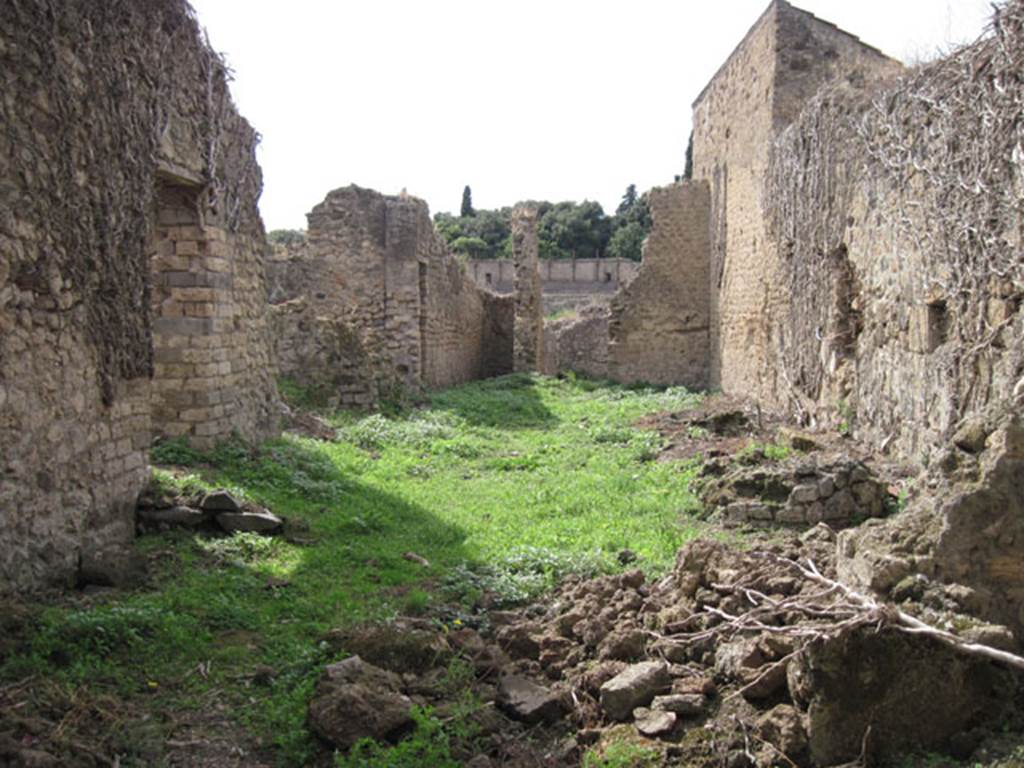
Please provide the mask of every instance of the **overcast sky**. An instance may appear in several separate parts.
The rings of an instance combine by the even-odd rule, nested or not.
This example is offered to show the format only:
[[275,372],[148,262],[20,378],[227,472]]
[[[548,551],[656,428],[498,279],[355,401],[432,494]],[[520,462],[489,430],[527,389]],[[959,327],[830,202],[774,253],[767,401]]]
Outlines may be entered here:
[[[354,183],[394,195],[403,188],[427,201],[433,211],[458,211],[463,185],[470,184],[476,208],[500,207],[525,199],[596,200],[611,213],[630,182],[642,190],[668,182],[682,171],[693,100],[767,5],[767,0],[618,0],[247,0],[191,0],[214,48],[224,54],[235,75],[232,91],[240,110],[263,136],[258,158],[265,172],[261,209],[267,228],[305,228],[305,215],[329,190]],[[918,60],[980,35],[990,10],[987,0],[796,0],[796,5],[834,23],[896,58]]]

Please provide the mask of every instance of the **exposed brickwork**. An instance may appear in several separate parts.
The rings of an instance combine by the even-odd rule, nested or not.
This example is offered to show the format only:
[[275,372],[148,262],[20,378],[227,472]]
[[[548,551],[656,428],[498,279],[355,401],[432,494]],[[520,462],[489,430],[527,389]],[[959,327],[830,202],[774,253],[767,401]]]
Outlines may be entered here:
[[[154,432],[193,435],[202,443],[236,430],[251,438],[272,432],[275,395],[263,326],[262,228],[256,207],[261,180],[254,156],[255,132],[232,110],[223,67],[204,44],[188,6],[177,0],[157,0],[143,8],[113,0],[108,3],[20,3],[7,9],[0,30],[0,78],[5,96],[0,108],[0,340],[0,593],[73,580],[82,556],[129,540],[134,532],[134,503],[148,476],[147,452]],[[190,188],[187,202],[169,189]]]
[[766,222],[771,202],[765,199],[764,188],[772,139],[787,125],[822,84],[844,79],[855,82],[878,79],[896,73],[901,66],[842,30],[780,0],[773,2],[694,103],[694,177],[710,183],[712,248],[710,275],[711,327],[710,385],[727,391],[751,395],[777,403],[787,389],[771,359],[771,351],[785,341],[778,338],[779,326],[771,320],[788,310],[790,294],[777,278],[779,255],[768,235]]
[[542,288],[538,266],[537,209],[521,206],[512,211],[511,238],[513,258],[515,269],[515,299],[516,305],[513,344],[513,367],[515,371],[539,371],[544,363],[544,345]]
[[651,190],[648,197],[654,225],[644,245],[642,266],[634,280],[622,288],[612,301],[609,325],[608,372],[612,379],[623,382],[645,381],[653,384],[683,385],[694,390],[707,387],[709,352],[708,268],[709,260],[709,188],[706,182],[685,182]]
[[274,386],[271,377],[269,338],[266,329],[262,257],[265,247],[253,240],[213,226],[170,224],[158,219],[154,242],[153,335],[154,347],[153,424],[156,434],[187,438],[194,447],[206,449],[236,433],[248,441],[261,439],[273,434],[276,428]]

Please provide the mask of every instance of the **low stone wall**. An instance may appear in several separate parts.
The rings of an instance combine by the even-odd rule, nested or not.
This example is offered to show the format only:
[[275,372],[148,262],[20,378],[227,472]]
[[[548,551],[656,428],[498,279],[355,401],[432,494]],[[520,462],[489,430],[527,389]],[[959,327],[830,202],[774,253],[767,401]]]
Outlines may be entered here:
[[592,307],[581,310],[578,314],[571,317],[546,321],[544,326],[545,344],[544,373],[551,375],[570,371],[599,379],[608,378],[608,333],[609,313],[604,307]]
[[[833,527],[844,527],[871,517],[881,517],[889,511],[887,488],[864,463],[847,457],[817,460],[813,457],[800,457],[777,463],[764,462],[751,466],[731,466],[713,461],[705,465],[704,472],[713,475],[702,490],[701,496],[708,509],[715,511],[726,525],[742,524],[758,527],[775,525],[805,527],[824,522]],[[723,473],[720,477],[713,477],[719,470]]]
[[435,231],[425,202],[406,196],[386,196],[371,190],[352,186],[332,191],[310,214],[306,242],[274,251],[270,279],[276,360],[280,373],[321,394],[330,403],[343,406],[371,407],[383,397],[397,395],[403,390],[445,387],[490,375],[498,375],[511,370],[512,302],[478,289],[457,259],[449,254],[441,236]]
[[652,229],[644,245],[641,269],[634,279],[620,290],[612,301],[609,324],[608,373],[613,380],[624,382],[644,381],[664,385],[682,385],[695,390],[704,389],[708,384],[709,336],[708,268],[709,264],[709,187],[704,182],[685,182],[650,190],[649,199],[653,222]]

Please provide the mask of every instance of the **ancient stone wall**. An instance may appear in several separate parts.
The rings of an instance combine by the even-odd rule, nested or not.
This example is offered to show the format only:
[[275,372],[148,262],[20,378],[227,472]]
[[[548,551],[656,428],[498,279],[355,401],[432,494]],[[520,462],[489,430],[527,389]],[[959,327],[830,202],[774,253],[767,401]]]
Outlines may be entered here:
[[515,276],[515,306],[513,348],[513,367],[515,371],[539,371],[544,363],[544,344],[542,290],[538,266],[537,209],[523,206],[515,209],[512,214],[511,239]]
[[654,384],[686,386],[694,390],[707,387],[709,360],[709,303],[708,299],[709,231],[709,185],[705,182],[684,182],[650,190],[649,196],[653,225],[644,246],[642,265],[636,277],[619,291],[611,303],[608,350],[608,374],[614,380],[624,382],[645,381]]
[[767,231],[767,215],[772,202],[763,195],[772,139],[787,125],[822,84],[839,80],[860,83],[897,72],[899,65],[840,29],[780,0],[774,0],[694,103],[694,178],[710,183],[712,248],[710,275],[710,306],[711,385],[776,403],[788,384],[778,380],[770,350],[777,345],[779,328],[772,319],[788,311],[790,296],[776,278],[779,256]]
[[434,229],[425,202],[408,196],[388,196],[352,185],[332,192],[308,216],[307,242],[275,252],[272,271],[274,334],[279,372],[318,392],[335,405],[368,407],[403,390],[443,387],[511,370],[511,360],[511,317],[510,303],[477,288]]
[[1019,121],[1024,12],[1019,1],[1003,10],[997,35],[908,75],[902,82],[866,97],[852,87],[832,88],[813,102],[776,144],[765,192],[778,202],[771,212],[772,229],[784,254],[778,280],[794,298],[793,310],[775,317],[781,333],[773,353],[779,377],[791,382],[791,402],[818,421],[843,417],[858,436],[908,456],[924,459],[967,418],[991,402],[1008,398],[1024,376],[1024,317],[1020,311],[1024,285],[1021,259],[1021,149],[1024,133]]
[[545,374],[552,375],[570,371],[598,379],[608,378],[609,310],[605,307],[593,306],[584,308],[573,316],[546,320],[544,326],[544,363],[542,369]]
[[[232,380],[238,391],[219,415],[206,417],[251,435],[268,420],[275,391],[267,373],[244,369],[267,364],[266,349],[260,350],[262,273],[256,253],[264,235],[255,209],[261,181],[252,153],[256,135],[235,113],[228,96],[224,65],[204,44],[187,4],[176,0],[44,3],[31,0],[0,9],[0,56],[4,96],[0,98],[0,252],[0,540],[0,592],[73,579],[82,555],[132,537],[134,502],[147,477],[146,448],[169,414],[154,412],[152,399],[171,362],[153,349],[164,331],[154,320],[155,282],[151,254],[177,259],[180,272],[190,273],[201,237],[181,238],[193,244],[173,253],[155,232],[172,224],[156,218],[159,179],[193,188],[188,205],[170,205],[169,218],[179,206],[222,233],[210,237],[231,250],[230,258],[250,252],[234,271],[237,327],[231,341],[244,359],[225,358],[231,370],[208,370],[209,375]],[[207,346],[198,334],[177,347],[200,358]],[[187,299],[197,307],[208,302],[197,294]]]

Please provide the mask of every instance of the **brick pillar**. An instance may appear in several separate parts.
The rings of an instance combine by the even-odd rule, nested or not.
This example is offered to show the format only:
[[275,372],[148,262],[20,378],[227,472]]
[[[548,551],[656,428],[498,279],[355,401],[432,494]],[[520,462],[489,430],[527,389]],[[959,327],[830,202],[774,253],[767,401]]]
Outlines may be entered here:
[[515,311],[513,345],[513,371],[538,371],[541,367],[544,355],[543,344],[543,316],[542,285],[538,270],[537,211],[530,207],[518,207],[513,211],[511,225],[511,237],[515,277]]

